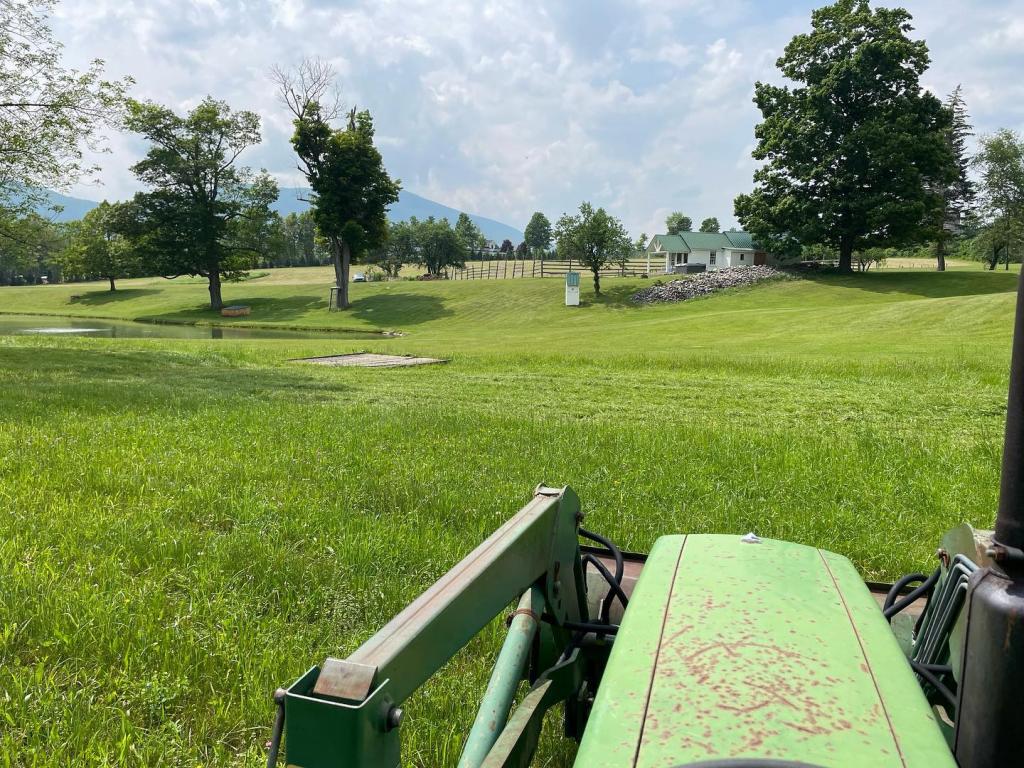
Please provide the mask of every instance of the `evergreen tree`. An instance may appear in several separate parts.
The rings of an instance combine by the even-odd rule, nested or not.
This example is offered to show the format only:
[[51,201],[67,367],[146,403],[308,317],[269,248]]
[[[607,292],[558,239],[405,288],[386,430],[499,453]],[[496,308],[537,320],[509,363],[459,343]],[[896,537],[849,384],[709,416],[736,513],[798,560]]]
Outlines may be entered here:
[[975,193],[974,185],[967,175],[971,162],[967,147],[967,140],[973,133],[960,85],[957,86],[944,103],[951,116],[951,124],[947,131],[947,142],[956,167],[956,178],[939,188],[942,199],[942,226],[936,237],[935,250],[938,271],[945,271],[945,259],[949,241],[959,234],[966,220],[971,216]]

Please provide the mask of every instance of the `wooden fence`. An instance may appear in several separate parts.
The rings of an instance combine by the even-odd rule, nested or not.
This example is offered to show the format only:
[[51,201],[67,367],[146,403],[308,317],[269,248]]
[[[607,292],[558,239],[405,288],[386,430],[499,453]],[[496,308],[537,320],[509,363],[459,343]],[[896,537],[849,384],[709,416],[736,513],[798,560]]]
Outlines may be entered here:
[[[663,265],[652,259],[649,266],[646,258],[628,260],[624,262],[608,265],[598,273],[602,276],[641,277],[663,270]],[[590,269],[572,261],[560,260],[541,260],[540,276],[544,277],[557,276],[564,276],[567,272],[574,271],[590,273]]]
[[447,271],[449,279],[461,280],[468,279],[496,279],[530,277],[538,277],[542,276],[539,265],[543,264],[543,260],[496,260],[483,262],[467,262],[464,268],[458,269],[452,268]]
[[[478,279],[507,279],[529,277],[561,277],[571,271],[590,273],[589,268],[569,260],[534,259],[518,260],[510,259],[485,262],[467,262],[463,268],[452,268],[447,271],[448,278],[455,280]],[[639,277],[662,273],[664,267],[660,260],[630,259],[622,263],[612,264],[599,271],[602,277]]]

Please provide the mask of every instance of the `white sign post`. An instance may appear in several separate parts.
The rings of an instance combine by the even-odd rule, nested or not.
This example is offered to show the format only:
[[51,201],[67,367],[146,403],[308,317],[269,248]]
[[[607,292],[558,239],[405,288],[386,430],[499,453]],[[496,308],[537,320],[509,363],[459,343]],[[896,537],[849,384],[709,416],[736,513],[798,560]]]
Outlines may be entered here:
[[566,273],[565,282],[565,306],[579,306],[580,302],[580,273],[571,271]]

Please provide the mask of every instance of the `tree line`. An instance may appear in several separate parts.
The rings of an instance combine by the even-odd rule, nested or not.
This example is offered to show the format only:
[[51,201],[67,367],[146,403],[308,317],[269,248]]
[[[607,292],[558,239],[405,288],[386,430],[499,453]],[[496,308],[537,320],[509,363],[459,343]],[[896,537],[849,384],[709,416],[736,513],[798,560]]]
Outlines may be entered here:
[[[6,94],[0,115],[0,281],[32,280],[49,271],[61,279],[102,278],[114,289],[118,278],[135,275],[200,276],[208,281],[211,307],[223,305],[222,285],[258,265],[333,264],[341,307],[347,307],[351,264],[358,259],[377,264],[387,274],[396,275],[403,264],[421,264],[432,277],[484,254],[483,235],[465,213],[453,224],[444,219],[388,223],[387,210],[398,198],[402,182],[389,176],[374,140],[374,123],[368,110],[342,109],[335,73],[327,63],[311,58],[290,69],[274,68],[271,79],[294,128],[290,142],[309,189],[309,212],[281,217],[271,209],[279,190],[269,173],[245,166],[240,158],[261,139],[259,116],[208,96],[183,116],[162,105],[129,98],[132,80],[107,81],[98,60],[81,72],[61,65],[61,47],[47,27],[48,1],[6,4],[0,34],[0,86]],[[981,137],[977,154],[969,155],[970,122],[959,86],[944,102],[921,88],[920,79],[931,61],[924,41],[912,39],[911,15],[903,9],[872,8],[866,0],[842,0],[812,12],[811,31],[793,37],[776,64],[789,85],[755,84],[755,101],[763,117],[756,130],[754,190],[735,199],[735,216],[766,250],[786,259],[834,254],[842,271],[871,261],[873,253],[929,246],[941,271],[949,254],[972,256],[990,265],[1019,259],[1024,228],[1024,140],[1010,129]],[[35,212],[46,188],[63,187],[98,170],[85,160],[85,149],[100,149],[101,128],[130,130],[149,144],[145,156],[131,168],[145,190],[124,203],[104,203],[72,225],[54,226]],[[553,223],[541,212],[533,214],[518,247],[506,239],[499,251],[507,258],[524,258],[552,251],[591,270],[598,291],[601,268],[643,250],[646,235],[631,243],[616,217],[585,202]],[[665,221],[668,232],[690,231],[693,221],[678,210]],[[717,217],[704,218],[701,232],[721,231]]]
[[[553,226],[542,211],[533,214],[524,232],[524,239],[514,250],[506,239],[500,252],[507,257],[534,258],[550,255],[555,244],[554,254],[560,259],[569,260],[592,272],[595,292],[600,295],[600,272],[610,264],[623,262],[644,248],[644,235],[635,243],[630,241],[621,222],[602,208],[594,209],[590,203],[584,201],[576,214],[563,214]],[[387,276],[395,277],[406,263],[425,266],[428,276],[437,277],[450,267],[462,268],[468,259],[481,256],[485,238],[469,217],[463,212],[453,228],[446,219],[411,220],[390,224],[388,236],[382,246],[368,256],[367,261],[380,267]]]

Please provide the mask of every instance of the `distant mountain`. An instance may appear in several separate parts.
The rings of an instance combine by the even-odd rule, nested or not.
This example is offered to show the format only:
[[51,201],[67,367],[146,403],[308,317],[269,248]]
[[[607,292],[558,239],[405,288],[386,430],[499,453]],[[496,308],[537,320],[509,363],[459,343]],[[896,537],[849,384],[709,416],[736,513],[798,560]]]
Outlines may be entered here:
[[[447,218],[452,225],[457,221],[460,211],[428,199],[406,190],[401,190],[399,201],[390,208],[388,216],[391,221],[402,221],[414,216],[421,220],[433,215],[436,219]],[[516,245],[524,239],[522,231],[498,221],[467,212],[469,216],[487,238],[500,244],[504,239],[509,239]],[[299,198],[308,196],[308,189],[293,187],[282,187],[275,208],[282,215],[301,212],[309,208],[308,204]]]
[[[36,211],[42,216],[60,222],[79,220],[89,211],[98,205],[97,201],[68,196],[52,191],[46,193],[48,200],[48,204],[42,204],[36,207]],[[63,209],[56,214],[51,210],[51,206],[59,206]]]
[[[402,221],[414,216],[420,219],[430,217],[447,218],[454,226],[460,211],[407,191],[402,190],[399,201],[390,209],[389,216],[390,221]],[[68,196],[50,190],[48,196],[50,205],[62,206],[63,210],[55,215],[44,205],[36,208],[40,214],[58,221],[69,221],[81,219],[86,213],[97,205],[96,201]],[[470,217],[487,238],[500,244],[506,238],[517,244],[523,240],[523,233],[518,229],[494,220],[470,213]],[[309,208],[308,204],[298,198],[307,196],[308,190],[294,187],[282,187],[275,208],[281,215],[301,212]]]

